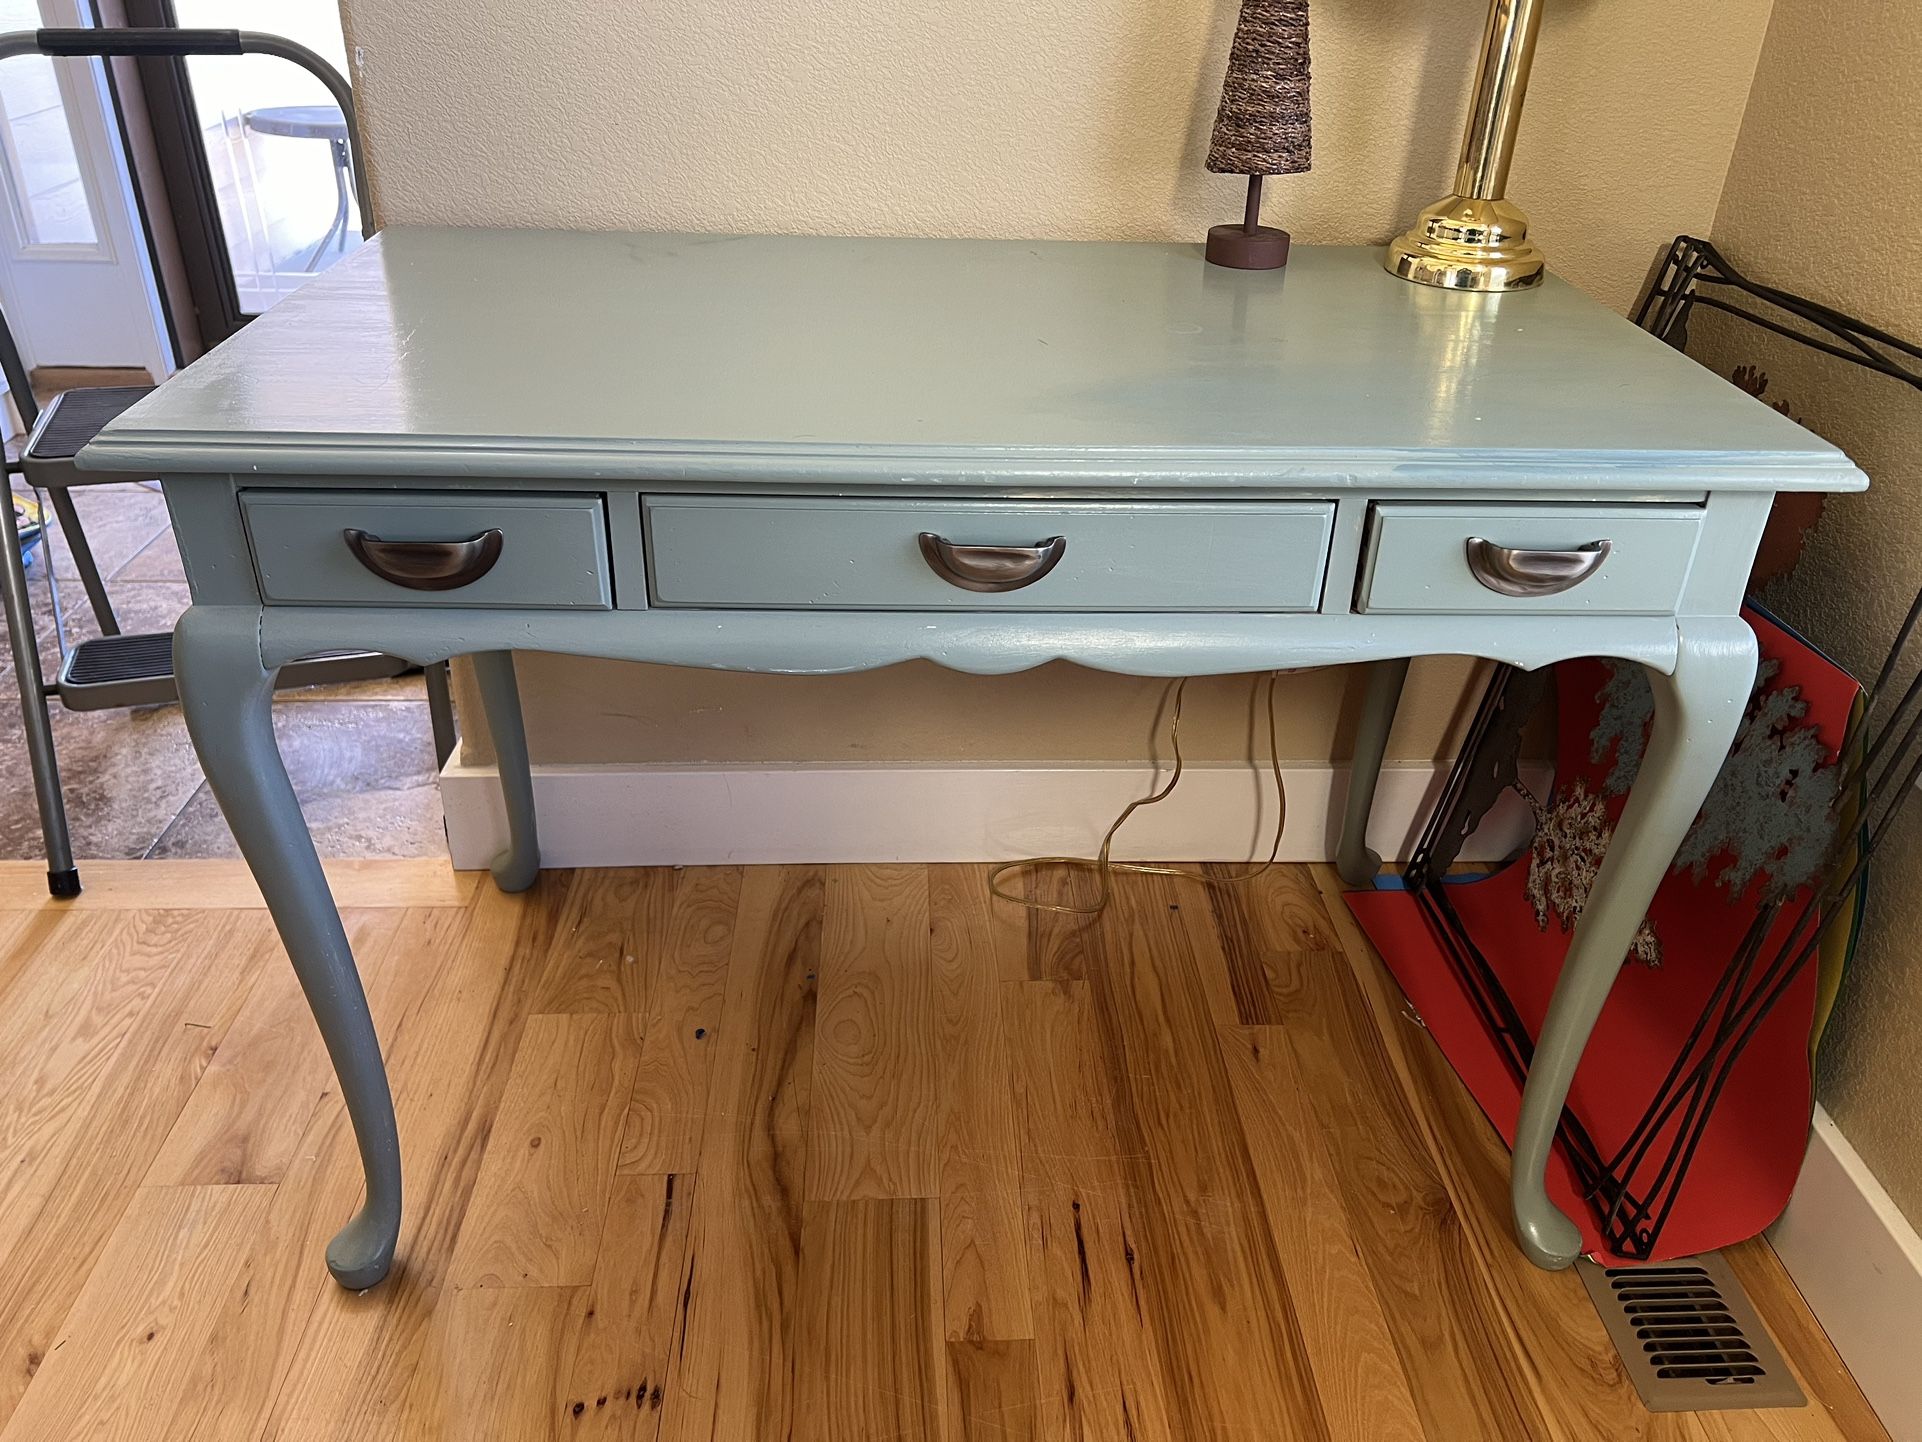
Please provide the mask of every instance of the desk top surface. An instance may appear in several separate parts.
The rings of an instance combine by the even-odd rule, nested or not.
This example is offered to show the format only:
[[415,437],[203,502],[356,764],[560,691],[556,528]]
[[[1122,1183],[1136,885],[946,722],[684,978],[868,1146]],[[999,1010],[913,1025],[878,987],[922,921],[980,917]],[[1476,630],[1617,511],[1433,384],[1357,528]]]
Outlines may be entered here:
[[1228,491],[1293,483],[1336,489],[1384,482],[1497,490],[1577,482],[1586,490],[1742,488],[1848,490],[1866,482],[1839,451],[1560,281],[1507,297],[1417,287],[1386,274],[1374,249],[1299,246],[1283,272],[1229,272],[1203,263],[1197,246],[1173,244],[771,237],[391,228],[116,419],[85,458],[101,468],[306,474],[675,480],[877,486],[1015,479],[1057,492],[1140,484]]

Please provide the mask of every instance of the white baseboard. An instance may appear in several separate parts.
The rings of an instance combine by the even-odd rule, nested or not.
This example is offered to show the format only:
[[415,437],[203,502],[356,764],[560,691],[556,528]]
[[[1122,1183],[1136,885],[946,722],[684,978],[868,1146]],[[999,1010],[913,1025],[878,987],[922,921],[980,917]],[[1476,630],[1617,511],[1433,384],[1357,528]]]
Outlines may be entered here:
[[1922,1239],[1824,1110],[1817,1108],[1804,1166],[1787,1210],[1767,1234],[1777,1255],[1895,1442],[1922,1442]]
[[[1120,809],[1153,781],[1143,766],[781,766],[540,766],[533,775],[543,864],[552,867],[781,863],[998,861],[1039,854],[1091,854]],[[1266,854],[1273,823],[1273,787],[1267,775],[1242,765],[1195,765],[1168,802],[1139,811],[1115,842],[1116,858],[1233,861]],[[482,867],[505,844],[505,822],[495,770],[450,763],[440,781],[454,866]],[[1286,767],[1287,813],[1281,856],[1290,861],[1329,860],[1334,849],[1348,769],[1324,765]],[[1384,858],[1405,859],[1445,777],[1445,767],[1423,764],[1387,767],[1379,785],[1369,838]],[[1525,806],[1509,795],[1462,856],[1485,861],[1507,855],[1529,832]]]

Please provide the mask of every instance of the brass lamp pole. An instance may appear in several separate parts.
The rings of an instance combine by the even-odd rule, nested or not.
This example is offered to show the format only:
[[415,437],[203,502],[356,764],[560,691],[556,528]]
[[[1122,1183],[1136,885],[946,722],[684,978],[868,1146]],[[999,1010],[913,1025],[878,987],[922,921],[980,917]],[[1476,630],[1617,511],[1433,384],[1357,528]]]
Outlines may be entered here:
[[1388,246],[1385,267],[1407,280],[1446,288],[1480,291],[1507,291],[1533,287],[1544,277],[1543,252],[1527,238],[1527,216],[1504,195],[1541,16],[1541,0],[1492,0],[1453,193],[1422,211],[1413,228]]

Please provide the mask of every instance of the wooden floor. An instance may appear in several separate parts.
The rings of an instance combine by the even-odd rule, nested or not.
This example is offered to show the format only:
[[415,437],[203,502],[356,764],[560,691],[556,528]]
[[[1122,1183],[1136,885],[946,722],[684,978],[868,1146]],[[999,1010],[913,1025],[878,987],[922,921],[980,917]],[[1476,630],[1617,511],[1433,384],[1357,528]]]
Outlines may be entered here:
[[407,1219],[397,1274],[368,1295],[341,1293],[321,1268],[323,1242],[356,1204],[359,1171],[325,1059],[252,886],[230,863],[96,864],[78,903],[44,904],[36,865],[0,869],[0,1442],[77,1438],[816,1439],[1412,1440],[1865,1439],[1885,1436],[1763,1244],[1736,1249],[1735,1263],[1814,1401],[1805,1411],[1652,1417],[1641,1410],[1574,1275],[1532,1270],[1505,1234],[1506,1155],[1334,902],[1331,874],[1288,867],[1238,892],[1128,876],[1110,913],[1093,925],[989,903],[982,868],[916,866],[552,873],[518,899],[426,863],[382,862],[332,868],[393,1068],[407,1167]]

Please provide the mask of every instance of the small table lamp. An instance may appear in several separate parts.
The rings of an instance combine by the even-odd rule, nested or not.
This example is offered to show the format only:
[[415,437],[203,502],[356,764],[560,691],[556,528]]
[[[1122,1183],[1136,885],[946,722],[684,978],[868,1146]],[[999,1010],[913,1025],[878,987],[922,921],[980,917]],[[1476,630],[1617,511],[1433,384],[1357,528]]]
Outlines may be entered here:
[[1249,184],[1243,222],[1211,227],[1204,255],[1213,264],[1242,269],[1272,269],[1286,265],[1290,239],[1287,231],[1258,224],[1263,177],[1301,173],[1311,169],[1310,64],[1308,33],[1308,0],[1244,0],[1235,30],[1206,167],[1210,172],[1247,175]]

